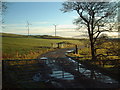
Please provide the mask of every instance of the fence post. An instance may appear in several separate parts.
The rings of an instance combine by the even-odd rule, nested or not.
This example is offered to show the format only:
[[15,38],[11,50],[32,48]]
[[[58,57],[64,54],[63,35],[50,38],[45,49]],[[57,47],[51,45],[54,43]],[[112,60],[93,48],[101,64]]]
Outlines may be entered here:
[[78,73],[79,71],[79,62],[77,62],[78,64]]
[[75,47],[75,54],[78,54],[78,48],[76,44]]

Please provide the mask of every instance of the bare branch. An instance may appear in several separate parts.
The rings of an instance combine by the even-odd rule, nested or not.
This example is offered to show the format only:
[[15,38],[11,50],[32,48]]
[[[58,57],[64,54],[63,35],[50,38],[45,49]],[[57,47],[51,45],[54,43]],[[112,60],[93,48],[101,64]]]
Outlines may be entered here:
[[83,14],[83,9],[80,13],[79,10],[77,10],[77,12],[82,19],[87,23],[89,23],[87,19],[84,17],[83,18],[82,12]]
[[112,32],[109,30],[105,30],[99,31],[99,30],[95,32],[98,33],[96,37],[94,39],[94,43],[93,41],[94,45],[96,41],[99,36],[102,32],[107,32],[105,31],[110,32],[108,31]]
[[107,16],[105,15],[106,16],[102,16],[101,18],[96,21],[94,25],[95,25],[101,20]]

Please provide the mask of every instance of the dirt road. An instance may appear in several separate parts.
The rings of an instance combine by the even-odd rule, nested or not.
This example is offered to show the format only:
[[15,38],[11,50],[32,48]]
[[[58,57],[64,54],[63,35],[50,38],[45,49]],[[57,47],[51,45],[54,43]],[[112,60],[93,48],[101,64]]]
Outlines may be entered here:
[[76,71],[73,64],[69,62],[68,57],[67,58],[65,54],[66,52],[66,51],[75,49],[73,48],[65,48],[63,49],[56,49],[58,50],[48,52],[38,57],[39,58],[43,57],[47,57],[49,60],[49,58],[53,58],[55,61],[60,62],[56,65],[62,66],[60,67],[64,68],[65,71],[71,73],[73,76],[74,74],[74,80],[62,80],[58,79],[60,80],[58,81],[61,86],[65,88],[85,88],[83,89],[88,88],[113,88],[118,86],[114,85],[116,86],[111,86],[110,84],[106,84],[89,78],[87,78],[79,72]]

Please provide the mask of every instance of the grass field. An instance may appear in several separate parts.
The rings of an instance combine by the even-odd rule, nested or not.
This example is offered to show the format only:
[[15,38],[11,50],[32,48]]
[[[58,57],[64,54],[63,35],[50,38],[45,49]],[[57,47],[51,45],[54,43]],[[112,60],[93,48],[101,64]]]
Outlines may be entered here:
[[[7,88],[12,88],[16,87],[21,88],[45,88],[50,86],[48,85],[47,85],[43,82],[32,82],[25,79],[31,79],[32,76],[34,76],[34,73],[39,71],[40,67],[37,63],[38,63],[37,60],[27,60],[30,59],[35,59],[40,55],[52,50],[54,50],[57,48],[53,48],[51,44],[52,43],[56,43],[65,41],[76,44],[82,44],[79,40],[69,39],[57,37],[47,36],[46,38],[44,34],[44,36],[30,36],[28,39],[28,37],[23,35],[9,34],[3,33],[2,36],[2,56],[4,67],[2,68],[4,68],[3,72],[4,72],[3,78],[4,78],[3,82],[4,88],[9,87]],[[32,70],[33,72],[32,74],[28,72],[30,71],[28,70]],[[23,84],[22,82],[24,82],[26,81],[28,82]],[[14,60],[9,62],[7,60]],[[14,65],[21,65],[15,67]],[[9,66],[7,69],[6,66],[9,65]],[[22,59],[27,59],[26,61]],[[5,63],[6,61],[7,63],[7,64]],[[21,60],[23,61],[18,61]],[[34,65],[35,64],[37,65]]]
[[[21,60],[23,59],[35,59],[40,55],[52,50],[54,50],[54,49],[51,45],[51,43],[56,43],[66,41],[71,43],[78,44],[84,46],[87,41],[85,40],[64,39],[59,38],[55,39],[55,37],[45,38],[44,36],[44,38],[40,36],[33,36],[35,37],[30,36],[29,38],[26,36],[21,35],[7,34],[4,33],[2,39],[2,58],[4,63],[3,68],[3,84],[6,89],[6,87],[13,88],[17,88],[15,87],[22,88],[46,88],[50,86],[43,82],[32,82],[31,78],[34,76],[34,73],[38,72],[40,68],[44,68],[42,67],[41,67],[37,64],[38,62],[37,60]],[[80,50],[79,49],[79,54],[73,54],[69,56],[77,56],[84,57],[84,61],[86,59],[90,59],[90,58],[86,56],[90,56],[90,48],[85,47]],[[111,72],[115,73],[116,76],[118,73],[118,69],[116,69],[112,66],[114,65],[105,64],[104,67],[105,68]],[[110,47],[110,51],[113,48],[116,50],[118,50],[118,48],[115,48],[114,47],[116,47],[116,43],[114,42],[115,45],[112,47]],[[14,60],[9,62],[6,60],[9,60],[11,59]],[[104,45],[107,46],[112,46],[113,44],[111,45],[107,43],[109,45]],[[21,61],[20,61],[16,59],[20,59]],[[30,73],[31,70],[33,73]],[[102,52],[103,50],[105,54],[105,52],[103,49]],[[98,51],[101,53],[100,51],[102,50]],[[97,66],[99,64],[98,62]],[[116,42],[118,42],[117,40]],[[115,56],[114,58],[116,58]],[[9,64],[9,68],[8,66]],[[113,56],[112,57],[113,59]]]
[[[36,56],[40,56],[39,55],[51,50],[54,50],[51,45],[51,43],[56,43],[65,41],[76,44],[80,44],[80,41],[76,40],[68,40],[61,38],[63,39],[55,39],[53,38],[49,39],[45,39],[32,37],[32,36],[28,38],[27,36],[21,35],[11,34],[7,34],[3,33],[2,36],[2,58],[3,60],[10,59],[34,59],[38,57]],[[44,48],[47,47],[49,48]]]

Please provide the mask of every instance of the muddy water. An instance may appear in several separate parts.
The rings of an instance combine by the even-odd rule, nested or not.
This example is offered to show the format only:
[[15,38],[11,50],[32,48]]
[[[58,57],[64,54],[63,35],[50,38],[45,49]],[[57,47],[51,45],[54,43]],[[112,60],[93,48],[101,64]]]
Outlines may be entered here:
[[[93,79],[95,79],[102,82],[107,83],[119,83],[119,82],[115,80],[108,76],[102,74],[102,73],[95,71],[94,70],[94,75]],[[80,63],[79,64],[79,72],[86,76],[86,77],[91,78],[91,70],[85,68],[85,66]],[[69,61],[74,63],[75,65],[76,63],[76,69],[74,70],[78,71],[78,65],[77,67],[78,63],[76,61],[70,58],[69,57]]]
[[58,79],[69,80],[74,80],[74,75],[73,75],[70,73],[66,72],[60,67],[54,64],[48,64],[48,65],[52,70],[52,74],[50,74],[50,76]]
[[[94,76],[91,77],[91,75],[92,71],[86,68],[83,64],[79,63],[74,60],[70,58],[66,57],[66,60],[68,60],[68,62],[72,63],[73,68],[71,68],[78,72],[82,73],[84,75],[88,78],[90,78],[106,83],[117,83],[118,85],[119,82],[115,80],[108,76],[102,74],[102,73],[96,71],[92,72],[94,73]],[[74,75],[71,74],[71,73],[64,71],[63,67],[57,64],[56,63],[57,60],[52,60],[48,58],[48,60],[46,60],[46,64],[50,69],[51,67],[52,73],[48,75],[51,77],[53,77],[57,79],[66,80],[74,80]]]
[[[52,74],[50,74],[50,77],[52,77],[65,80],[74,80],[74,75],[70,74],[72,73],[67,72],[62,69],[62,66],[59,66],[55,64],[55,60],[52,60],[52,63],[51,60],[48,59],[46,62],[46,63],[52,70]],[[106,83],[119,83],[119,82],[115,80],[108,76],[102,74],[102,73],[95,71],[94,72],[94,77],[92,77],[92,80],[93,79]],[[86,77],[91,78],[91,71],[92,70],[90,70],[86,68],[85,67],[85,66],[80,63],[79,64],[79,72],[86,76]],[[68,62],[72,62],[74,64],[75,68],[74,68],[77,72],[78,70],[78,63],[74,60],[70,58],[67,58]]]

